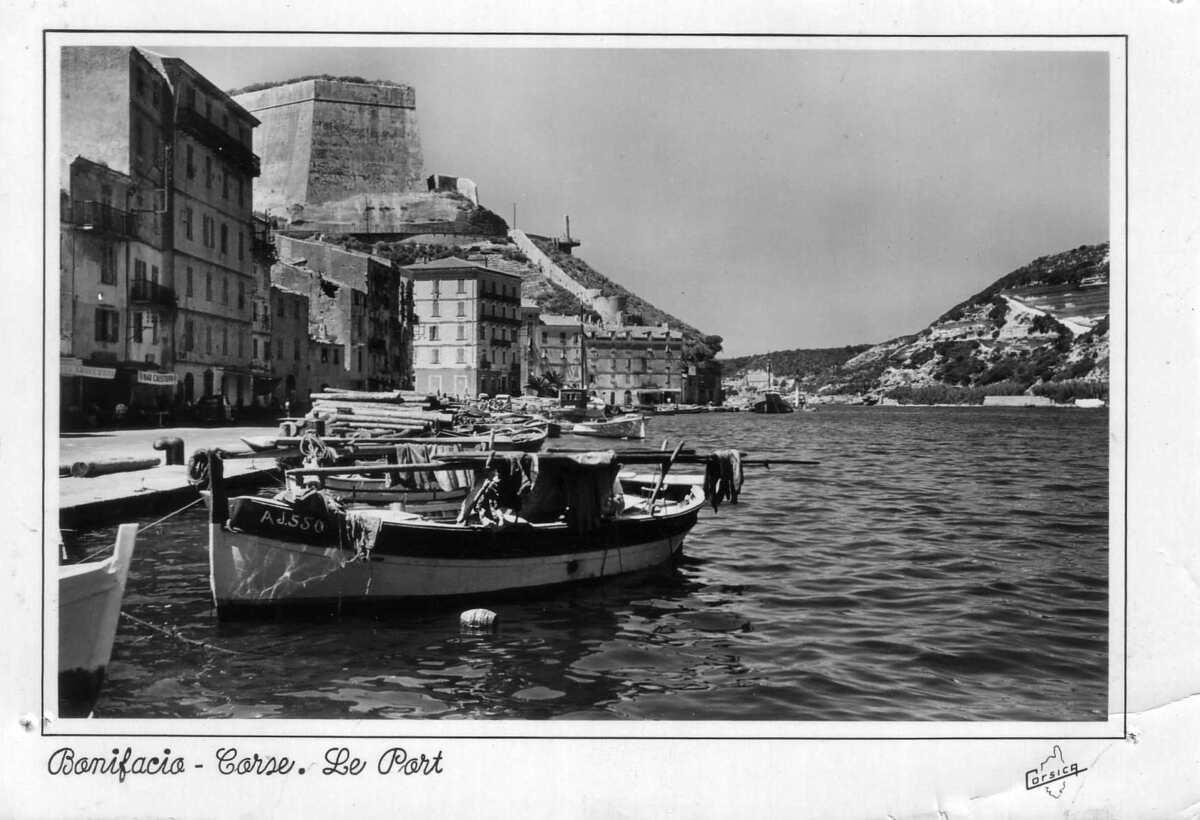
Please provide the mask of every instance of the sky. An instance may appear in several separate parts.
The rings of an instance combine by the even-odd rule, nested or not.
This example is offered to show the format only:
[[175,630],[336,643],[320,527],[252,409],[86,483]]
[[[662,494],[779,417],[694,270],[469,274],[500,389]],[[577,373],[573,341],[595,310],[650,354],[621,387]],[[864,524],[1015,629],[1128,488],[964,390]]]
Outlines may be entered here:
[[1106,54],[1093,52],[812,50],[762,49],[726,40],[721,48],[506,48],[181,47],[138,44],[185,60],[222,88],[319,73],[391,80],[414,86],[425,171],[470,177],[479,185],[480,202],[511,222],[531,233],[558,234],[568,213],[579,256],[610,278],[692,325],[725,338],[725,355],[873,343],[920,330],[952,306],[1036,257],[1109,239],[1109,66]]

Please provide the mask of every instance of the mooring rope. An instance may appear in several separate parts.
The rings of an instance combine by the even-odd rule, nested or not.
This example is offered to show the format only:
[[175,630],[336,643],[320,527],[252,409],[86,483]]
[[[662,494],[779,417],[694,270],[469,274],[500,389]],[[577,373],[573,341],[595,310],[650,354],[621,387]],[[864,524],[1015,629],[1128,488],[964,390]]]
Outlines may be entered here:
[[135,623],[187,644],[209,650],[233,655],[246,656],[252,654],[218,646],[185,636],[176,629],[157,625],[134,616],[122,610],[121,616]]
[[[187,504],[152,523],[139,527],[139,532],[158,525],[177,515],[203,501],[203,496],[192,501]],[[106,544],[90,552],[77,561],[69,562],[76,564],[85,562],[104,552],[112,549],[112,544]]]

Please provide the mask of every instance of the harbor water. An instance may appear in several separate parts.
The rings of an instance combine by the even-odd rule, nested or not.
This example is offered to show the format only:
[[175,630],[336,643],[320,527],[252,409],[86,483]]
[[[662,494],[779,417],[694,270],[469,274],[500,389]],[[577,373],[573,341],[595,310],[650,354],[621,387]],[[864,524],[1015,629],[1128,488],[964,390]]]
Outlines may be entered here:
[[[818,411],[768,417],[742,413],[654,417],[648,424],[649,444],[668,438],[702,450],[733,445],[756,456],[819,459],[820,465],[748,469],[741,503],[704,509],[678,563],[660,571],[520,598],[477,601],[499,613],[500,627],[492,634],[463,634],[458,623],[462,604],[388,613],[348,613],[219,623],[210,605],[204,510],[199,506],[140,533],[109,673],[95,715],[106,718],[203,718],[242,717],[855,721],[872,720],[1103,720],[1107,717],[1109,645],[1108,423],[1106,410],[822,406]],[[80,554],[112,540],[113,526],[74,535],[72,549]],[[599,443],[563,436],[553,446],[594,447]]]

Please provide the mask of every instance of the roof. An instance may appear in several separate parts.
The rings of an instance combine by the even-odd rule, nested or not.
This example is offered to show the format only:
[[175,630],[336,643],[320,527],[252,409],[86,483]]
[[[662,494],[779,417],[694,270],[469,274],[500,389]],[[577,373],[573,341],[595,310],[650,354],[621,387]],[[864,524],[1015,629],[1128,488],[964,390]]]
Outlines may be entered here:
[[428,262],[405,266],[405,270],[415,273],[434,273],[446,271],[461,270],[484,271],[510,277],[519,281],[521,277],[517,274],[490,267],[462,259],[456,256],[452,256]]

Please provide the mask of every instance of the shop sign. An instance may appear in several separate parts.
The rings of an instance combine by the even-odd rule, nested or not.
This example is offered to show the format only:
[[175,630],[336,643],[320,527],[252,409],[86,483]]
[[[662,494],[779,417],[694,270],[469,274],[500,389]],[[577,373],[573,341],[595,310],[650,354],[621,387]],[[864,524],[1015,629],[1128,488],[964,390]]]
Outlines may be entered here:
[[161,386],[174,386],[177,382],[177,376],[174,372],[166,373],[150,371],[138,371],[137,380],[140,383]]
[[97,367],[84,365],[77,359],[69,360],[60,360],[60,375],[110,380],[115,378],[116,368]]

